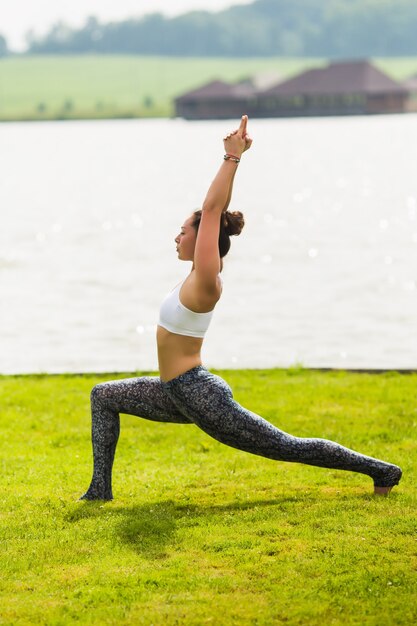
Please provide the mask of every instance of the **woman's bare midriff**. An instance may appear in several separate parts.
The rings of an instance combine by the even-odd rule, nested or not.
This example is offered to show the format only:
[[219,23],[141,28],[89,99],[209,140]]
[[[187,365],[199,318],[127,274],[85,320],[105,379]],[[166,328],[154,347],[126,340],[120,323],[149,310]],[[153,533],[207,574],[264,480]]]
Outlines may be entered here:
[[195,367],[202,364],[201,357],[201,347],[203,343],[203,339],[180,335],[172,333],[160,326],[157,326],[157,338],[158,356],[160,377],[162,381],[166,382]]

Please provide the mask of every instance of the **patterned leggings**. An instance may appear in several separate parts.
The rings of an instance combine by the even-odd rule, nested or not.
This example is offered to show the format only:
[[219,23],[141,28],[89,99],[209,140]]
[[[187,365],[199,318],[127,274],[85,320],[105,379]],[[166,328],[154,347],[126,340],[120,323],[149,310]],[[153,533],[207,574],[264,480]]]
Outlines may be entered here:
[[111,481],[113,461],[120,430],[119,412],[155,421],[188,424],[193,423],[213,438],[229,446],[264,457],[280,461],[295,462],[321,467],[359,472],[368,475],[373,479],[375,486],[388,487],[398,483],[401,477],[401,469],[397,466],[360,454],[331,441],[323,439],[295,437],[280,430],[259,416],[240,406],[233,398],[232,391],[225,381],[209,372],[204,366],[198,366],[167,382],[161,381],[159,377],[148,377],[132,378],[97,384],[91,392],[92,419],[92,439],[94,462],[93,477],[89,488],[81,499],[92,500],[109,500],[113,498]]

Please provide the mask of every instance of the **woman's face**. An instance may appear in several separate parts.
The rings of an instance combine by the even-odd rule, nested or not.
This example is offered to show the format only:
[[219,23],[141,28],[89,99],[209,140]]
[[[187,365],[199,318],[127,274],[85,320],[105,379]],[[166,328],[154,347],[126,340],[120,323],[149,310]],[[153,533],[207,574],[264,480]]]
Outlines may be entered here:
[[194,253],[197,235],[196,229],[192,226],[193,218],[192,216],[186,220],[181,228],[181,232],[176,236],[175,241],[177,246],[178,258],[185,261],[192,261],[194,258]]

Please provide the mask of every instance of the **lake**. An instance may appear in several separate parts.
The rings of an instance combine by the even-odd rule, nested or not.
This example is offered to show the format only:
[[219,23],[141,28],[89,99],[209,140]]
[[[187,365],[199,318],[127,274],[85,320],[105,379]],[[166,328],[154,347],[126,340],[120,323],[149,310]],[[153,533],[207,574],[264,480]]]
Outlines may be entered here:
[[[311,367],[371,368],[417,368],[417,114],[367,117],[257,120],[249,123],[254,147],[241,159],[231,209],[243,210],[247,222],[241,236],[234,239],[223,269],[224,290],[205,342],[203,356],[207,367],[277,367],[298,364]],[[157,370],[155,330],[160,301],[190,270],[190,264],[177,261],[174,239],[185,218],[201,204],[223,156],[222,136],[235,127],[235,122],[187,122],[180,120],[114,120],[0,124],[0,193],[1,373]]]

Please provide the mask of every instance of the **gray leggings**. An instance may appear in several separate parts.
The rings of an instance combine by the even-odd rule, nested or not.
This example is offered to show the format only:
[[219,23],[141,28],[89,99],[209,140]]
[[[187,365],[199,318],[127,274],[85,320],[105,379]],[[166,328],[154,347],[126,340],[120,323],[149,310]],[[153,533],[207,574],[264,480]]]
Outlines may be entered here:
[[233,398],[232,391],[225,381],[202,366],[198,366],[167,382],[162,382],[159,377],[148,377],[132,378],[97,384],[91,392],[92,421],[92,439],[94,462],[93,477],[89,488],[81,499],[92,500],[109,500],[113,498],[111,481],[113,461],[120,430],[119,412],[155,421],[188,424],[194,424],[216,440],[237,449],[275,460],[301,463],[321,467],[359,472],[370,476],[377,487],[389,487],[399,483],[401,472],[399,467],[353,451],[329,440],[314,438],[299,438],[283,432],[262,418],[239,405]]

